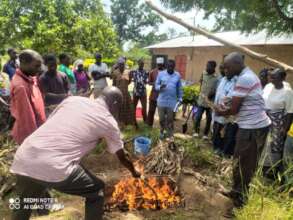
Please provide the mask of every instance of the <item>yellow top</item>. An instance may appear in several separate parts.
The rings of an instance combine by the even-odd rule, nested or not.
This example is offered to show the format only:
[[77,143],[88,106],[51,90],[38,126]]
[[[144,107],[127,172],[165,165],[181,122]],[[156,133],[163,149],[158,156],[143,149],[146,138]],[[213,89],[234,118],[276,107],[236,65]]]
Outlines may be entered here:
[[292,123],[290,128],[288,132],[288,136],[293,137],[293,123]]

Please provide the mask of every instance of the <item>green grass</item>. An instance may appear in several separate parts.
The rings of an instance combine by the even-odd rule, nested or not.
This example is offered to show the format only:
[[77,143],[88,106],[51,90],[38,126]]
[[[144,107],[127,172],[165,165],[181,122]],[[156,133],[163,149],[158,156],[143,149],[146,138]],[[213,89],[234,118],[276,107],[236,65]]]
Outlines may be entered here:
[[175,142],[179,145],[184,146],[186,152],[185,152],[187,157],[190,158],[192,162],[195,167],[206,168],[210,169],[211,170],[215,170],[217,166],[217,162],[215,159],[215,155],[210,147],[206,146],[208,144],[203,143],[201,140],[197,139],[180,139],[176,138]]
[[288,186],[287,190],[285,186],[283,190],[282,189],[279,179],[274,182],[269,182],[258,173],[251,183],[250,187],[250,191],[248,195],[248,200],[246,205],[241,209],[236,212],[236,219],[241,220],[293,220],[293,205],[292,194],[290,198],[290,189]]

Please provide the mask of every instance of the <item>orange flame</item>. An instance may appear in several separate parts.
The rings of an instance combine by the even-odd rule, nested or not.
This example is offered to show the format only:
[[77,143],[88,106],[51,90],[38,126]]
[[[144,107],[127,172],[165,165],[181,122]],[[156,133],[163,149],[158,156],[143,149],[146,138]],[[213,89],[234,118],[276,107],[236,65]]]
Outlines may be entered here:
[[132,178],[127,178],[122,180],[115,185],[115,189],[112,195],[110,203],[116,206],[123,205],[127,205],[129,210],[140,209],[157,209],[159,208],[164,209],[177,206],[181,203],[181,199],[179,195],[172,188],[169,179],[165,177],[159,178],[152,177],[144,180]]

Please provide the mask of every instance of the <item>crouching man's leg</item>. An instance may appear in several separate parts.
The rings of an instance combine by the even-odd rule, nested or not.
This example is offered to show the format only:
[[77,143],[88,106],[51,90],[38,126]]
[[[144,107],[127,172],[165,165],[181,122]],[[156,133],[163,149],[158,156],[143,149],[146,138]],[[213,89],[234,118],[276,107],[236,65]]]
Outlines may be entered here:
[[104,182],[96,177],[87,170],[81,166],[78,166],[70,176],[66,180],[61,183],[52,184],[51,187],[55,189],[64,193],[81,196],[85,198],[85,220],[101,220],[103,215],[104,203],[104,189],[105,185]]

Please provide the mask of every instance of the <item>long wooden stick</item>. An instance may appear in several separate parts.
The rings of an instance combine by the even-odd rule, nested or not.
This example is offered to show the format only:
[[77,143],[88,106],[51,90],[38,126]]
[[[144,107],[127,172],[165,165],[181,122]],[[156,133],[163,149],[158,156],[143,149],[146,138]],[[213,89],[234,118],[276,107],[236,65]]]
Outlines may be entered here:
[[233,48],[238,51],[240,51],[249,56],[265,63],[275,67],[283,68],[288,72],[293,73],[293,67],[287,64],[271,58],[267,55],[259,53],[242,46],[233,43],[225,40],[216,36],[209,32],[201,28],[195,27],[181,20],[181,19],[174,16],[163,11],[153,4],[151,0],[145,0],[145,1],[150,7],[161,15],[168,19],[173,21],[187,28],[187,29],[195,32],[205,36],[208,38],[212,39],[225,45]]

